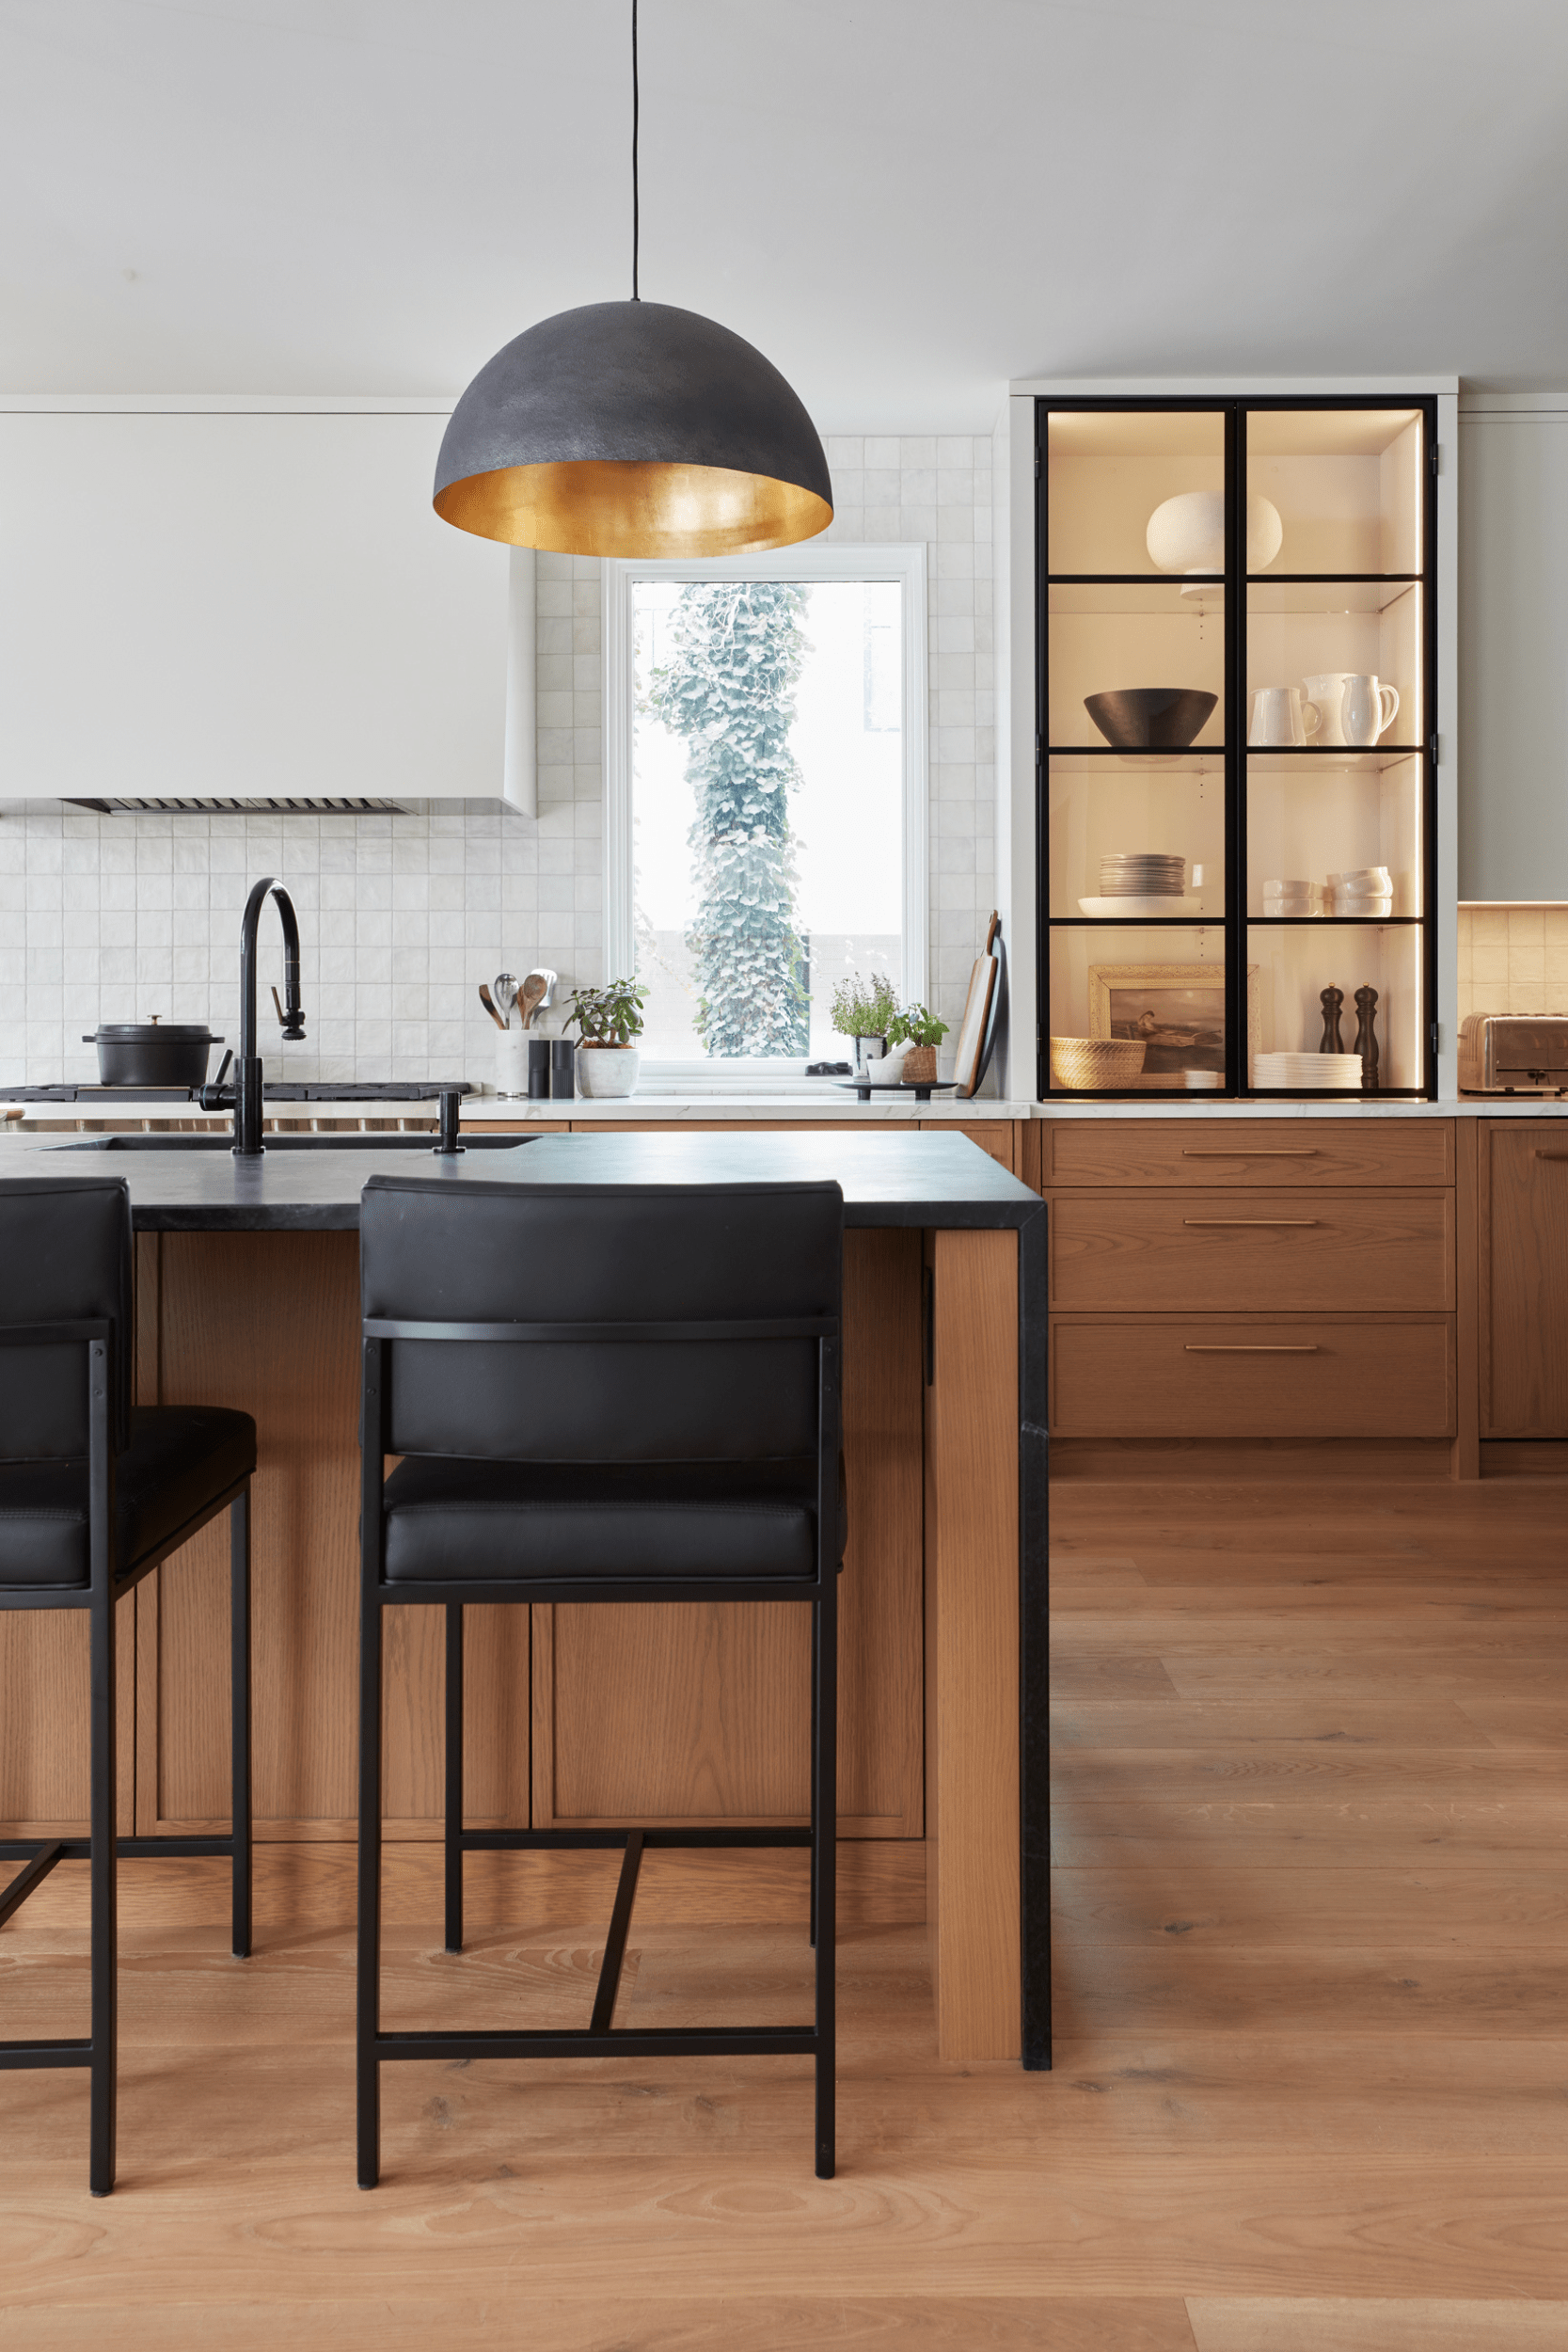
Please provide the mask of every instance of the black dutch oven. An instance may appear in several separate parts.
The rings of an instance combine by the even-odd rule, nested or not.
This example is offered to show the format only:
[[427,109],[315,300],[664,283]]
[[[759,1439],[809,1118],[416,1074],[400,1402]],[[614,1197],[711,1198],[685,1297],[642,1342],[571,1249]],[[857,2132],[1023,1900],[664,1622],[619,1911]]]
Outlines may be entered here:
[[101,1084],[109,1087],[153,1088],[200,1088],[206,1081],[211,1047],[224,1041],[212,1034],[206,1025],[166,1024],[156,1019],[147,1024],[104,1025],[83,1039],[97,1045]]

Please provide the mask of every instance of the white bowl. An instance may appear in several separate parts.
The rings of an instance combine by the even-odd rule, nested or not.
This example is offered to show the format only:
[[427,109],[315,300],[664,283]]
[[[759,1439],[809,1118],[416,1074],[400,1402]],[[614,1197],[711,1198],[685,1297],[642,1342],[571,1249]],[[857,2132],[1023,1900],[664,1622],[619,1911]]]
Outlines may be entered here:
[[1129,895],[1082,898],[1077,901],[1081,912],[1086,915],[1102,918],[1169,916],[1196,914],[1200,908],[1201,900],[1196,897],[1177,895]]

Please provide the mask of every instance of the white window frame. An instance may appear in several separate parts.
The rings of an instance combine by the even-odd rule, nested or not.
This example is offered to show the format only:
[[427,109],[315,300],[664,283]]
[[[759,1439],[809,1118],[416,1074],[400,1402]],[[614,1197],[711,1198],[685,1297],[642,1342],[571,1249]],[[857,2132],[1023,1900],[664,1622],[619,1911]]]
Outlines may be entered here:
[[[923,542],[874,546],[829,543],[708,561],[606,559],[603,566],[604,978],[607,983],[632,971],[635,948],[632,835],[633,701],[631,690],[633,636],[632,580],[895,582],[902,589],[903,771],[901,862],[903,993],[906,1001],[927,1002],[929,830],[927,550]],[[760,1085],[799,1085],[806,1057],[699,1057],[643,1061],[643,1075],[755,1091]]]

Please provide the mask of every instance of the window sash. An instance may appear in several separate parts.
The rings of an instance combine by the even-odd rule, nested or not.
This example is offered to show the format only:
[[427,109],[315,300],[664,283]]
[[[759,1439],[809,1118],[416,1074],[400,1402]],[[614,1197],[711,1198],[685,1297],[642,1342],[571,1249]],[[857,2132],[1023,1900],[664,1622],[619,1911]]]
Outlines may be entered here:
[[[632,972],[635,955],[632,803],[634,703],[631,688],[634,643],[633,582],[639,579],[672,580],[786,580],[802,582],[894,582],[901,587],[903,787],[901,834],[903,995],[906,1001],[928,1001],[928,739],[927,549],[922,542],[874,546],[829,543],[703,562],[606,559],[603,565],[603,697],[604,842],[603,980],[607,983]],[[719,1073],[804,1079],[805,1057],[693,1057],[647,1060],[642,1067],[666,1078],[687,1074],[708,1083]]]

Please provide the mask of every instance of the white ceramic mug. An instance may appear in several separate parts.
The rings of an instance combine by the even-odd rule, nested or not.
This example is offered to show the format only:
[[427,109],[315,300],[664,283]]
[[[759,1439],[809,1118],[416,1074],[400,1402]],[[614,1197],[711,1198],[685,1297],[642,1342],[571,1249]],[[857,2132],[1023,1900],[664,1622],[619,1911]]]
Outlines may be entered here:
[[1340,714],[1343,742],[1349,746],[1371,746],[1391,725],[1400,707],[1400,696],[1393,687],[1381,683],[1375,675],[1347,675],[1344,679]]
[[1342,697],[1351,674],[1335,673],[1311,675],[1304,679],[1304,692],[1318,708],[1321,716],[1321,726],[1316,739],[1320,747],[1338,747],[1347,743],[1342,724]]
[[1317,733],[1322,718],[1317,705],[1308,701],[1304,707],[1299,690],[1293,686],[1259,687],[1254,691],[1247,740],[1251,747],[1288,747],[1304,745],[1308,735]]

